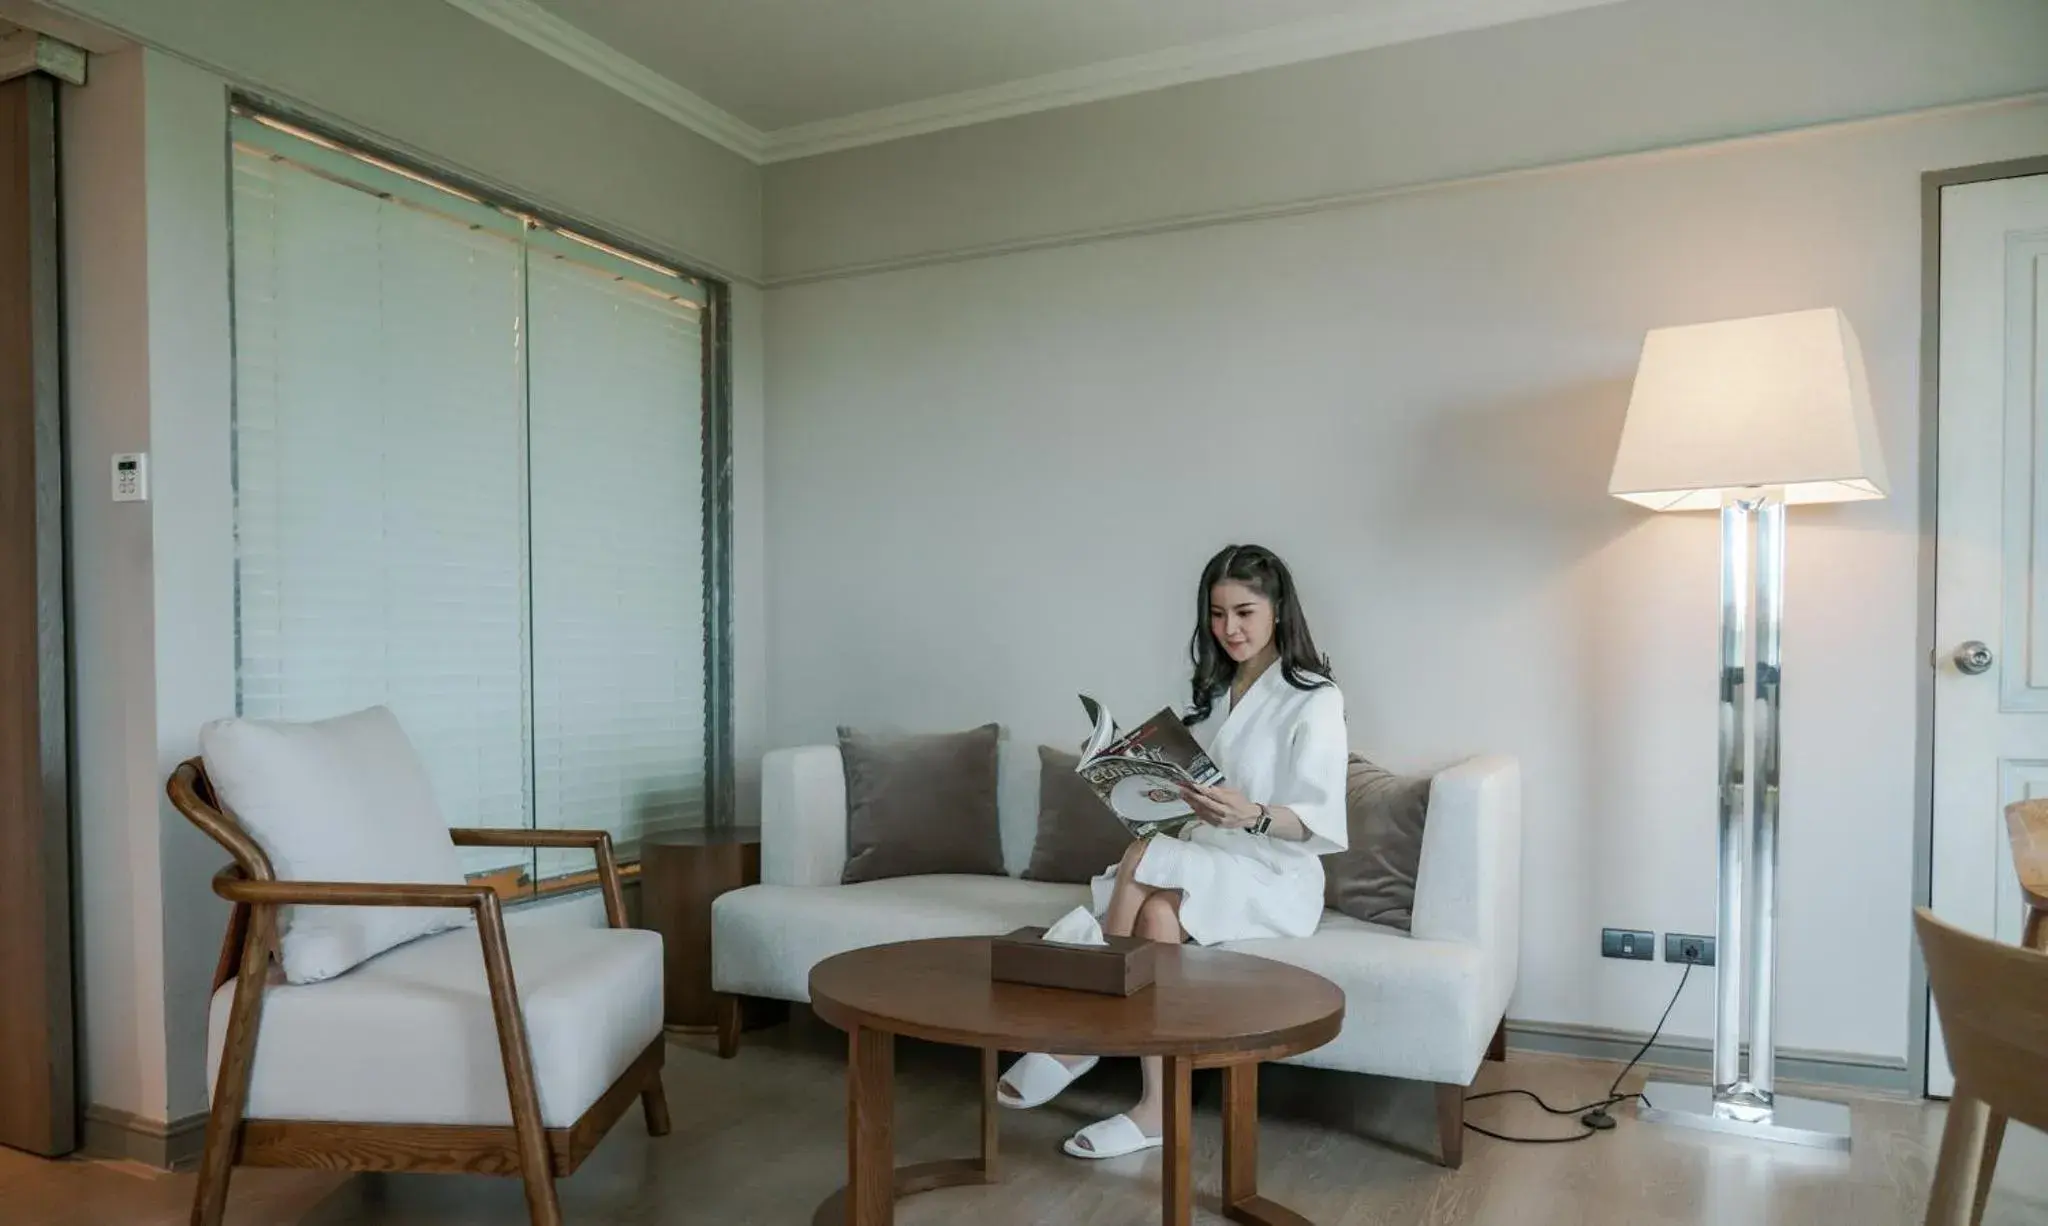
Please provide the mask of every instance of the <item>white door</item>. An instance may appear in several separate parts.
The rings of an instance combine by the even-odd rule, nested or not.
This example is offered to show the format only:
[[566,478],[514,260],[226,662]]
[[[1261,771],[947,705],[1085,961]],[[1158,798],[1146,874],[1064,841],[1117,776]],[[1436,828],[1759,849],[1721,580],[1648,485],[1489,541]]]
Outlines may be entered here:
[[[2022,914],[2005,834],[2004,805],[2048,793],[2048,173],[1942,188],[1940,250],[1938,514],[1934,708],[1934,789],[1931,908],[1950,923],[2010,942],[2018,940]],[[1930,1010],[1927,1092],[1945,1097],[1954,1088],[1937,1018]],[[1984,644],[1989,661],[1957,658],[1971,642]]]

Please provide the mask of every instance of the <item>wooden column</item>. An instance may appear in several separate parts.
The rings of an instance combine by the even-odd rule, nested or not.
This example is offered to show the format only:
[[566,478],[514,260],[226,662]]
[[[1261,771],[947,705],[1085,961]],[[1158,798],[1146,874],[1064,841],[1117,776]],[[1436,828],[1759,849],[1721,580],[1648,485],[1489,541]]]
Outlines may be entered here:
[[59,344],[55,82],[39,73],[0,82],[0,986],[0,1144],[54,1157],[74,1150],[77,1139],[69,833],[67,646]]

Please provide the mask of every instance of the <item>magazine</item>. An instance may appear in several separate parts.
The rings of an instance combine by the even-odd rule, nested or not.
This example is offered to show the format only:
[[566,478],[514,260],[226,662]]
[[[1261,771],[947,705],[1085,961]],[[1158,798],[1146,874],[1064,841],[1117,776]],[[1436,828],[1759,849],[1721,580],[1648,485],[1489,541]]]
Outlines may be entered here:
[[1076,768],[1136,840],[1163,833],[1176,838],[1187,825],[1200,820],[1180,794],[1182,784],[1221,785],[1225,777],[1180,718],[1165,708],[1128,733],[1120,732],[1106,707],[1084,694],[1080,698],[1093,727]]

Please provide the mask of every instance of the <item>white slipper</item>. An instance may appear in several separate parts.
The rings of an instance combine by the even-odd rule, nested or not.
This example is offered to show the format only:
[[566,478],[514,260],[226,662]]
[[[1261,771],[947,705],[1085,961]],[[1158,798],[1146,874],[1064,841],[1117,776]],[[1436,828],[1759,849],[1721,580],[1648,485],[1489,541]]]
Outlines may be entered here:
[[[1163,1137],[1147,1137],[1127,1115],[1119,1114],[1083,1128],[1063,1143],[1063,1150],[1070,1155],[1086,1159],[1105,1159],[1123,1156],[1162,1146]],[[1085,1148],[1077,1143],[1084,1139],[1089,1143]]]
[[[996,1091],[998,1104],[1011,1109],[1028,1109],[1041,1106],[1055,1098],[1099,1062],[1097,1057],[1087,1057],[1070,1071],[1062,1061],[1043,1053],[1030,1053],[1020,1057],[1000,1079]],[[1014,1096],[1009,1091],[1013,1085],[1018,1090]]]

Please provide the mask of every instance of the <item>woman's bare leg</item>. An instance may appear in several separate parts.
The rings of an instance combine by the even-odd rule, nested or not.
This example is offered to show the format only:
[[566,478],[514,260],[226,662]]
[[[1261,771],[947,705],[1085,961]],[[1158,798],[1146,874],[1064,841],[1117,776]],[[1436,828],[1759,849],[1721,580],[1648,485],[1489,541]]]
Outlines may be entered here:
[[[1139,906],[1135,927],[1135,934],[1157,942],[1180,944],[1186,937],[1178,916],[1181,895],[1179,891],[1152,890]],[[1163,1062],[1157,1057],[1143,1057],[1141,1061],[1143,1090],[1139,1103],[1125,1113],[1146,1137],[1160,1136],[1163,1125]],[[1078,1143],[1086,1148],[1088,1142],[1084,1137]]]
[[1116,880],[1109,903],[1104,914],[1103,927],[1106,935],[1129,936],[1133,934],[1141,906],[1155,890],[1138,882],[1135,875],[1149,842],[1142,840],[1130,844],[1119,863]]
[[[1106,934],[1116,936],[1132,936],[1142,905],[1156,891],[1135,881],[1135,873],[1147,845],[1146,841],[1139,839],[1128,846],[1118,865],[1116,879],[1109,904],[1105,912],[1103,927]],[[1080,1064],[1086,1057],[1054,1055],[1071,1070]],[[1004,1079],[999,1085],[1014,1098],[1018,1088]]]

